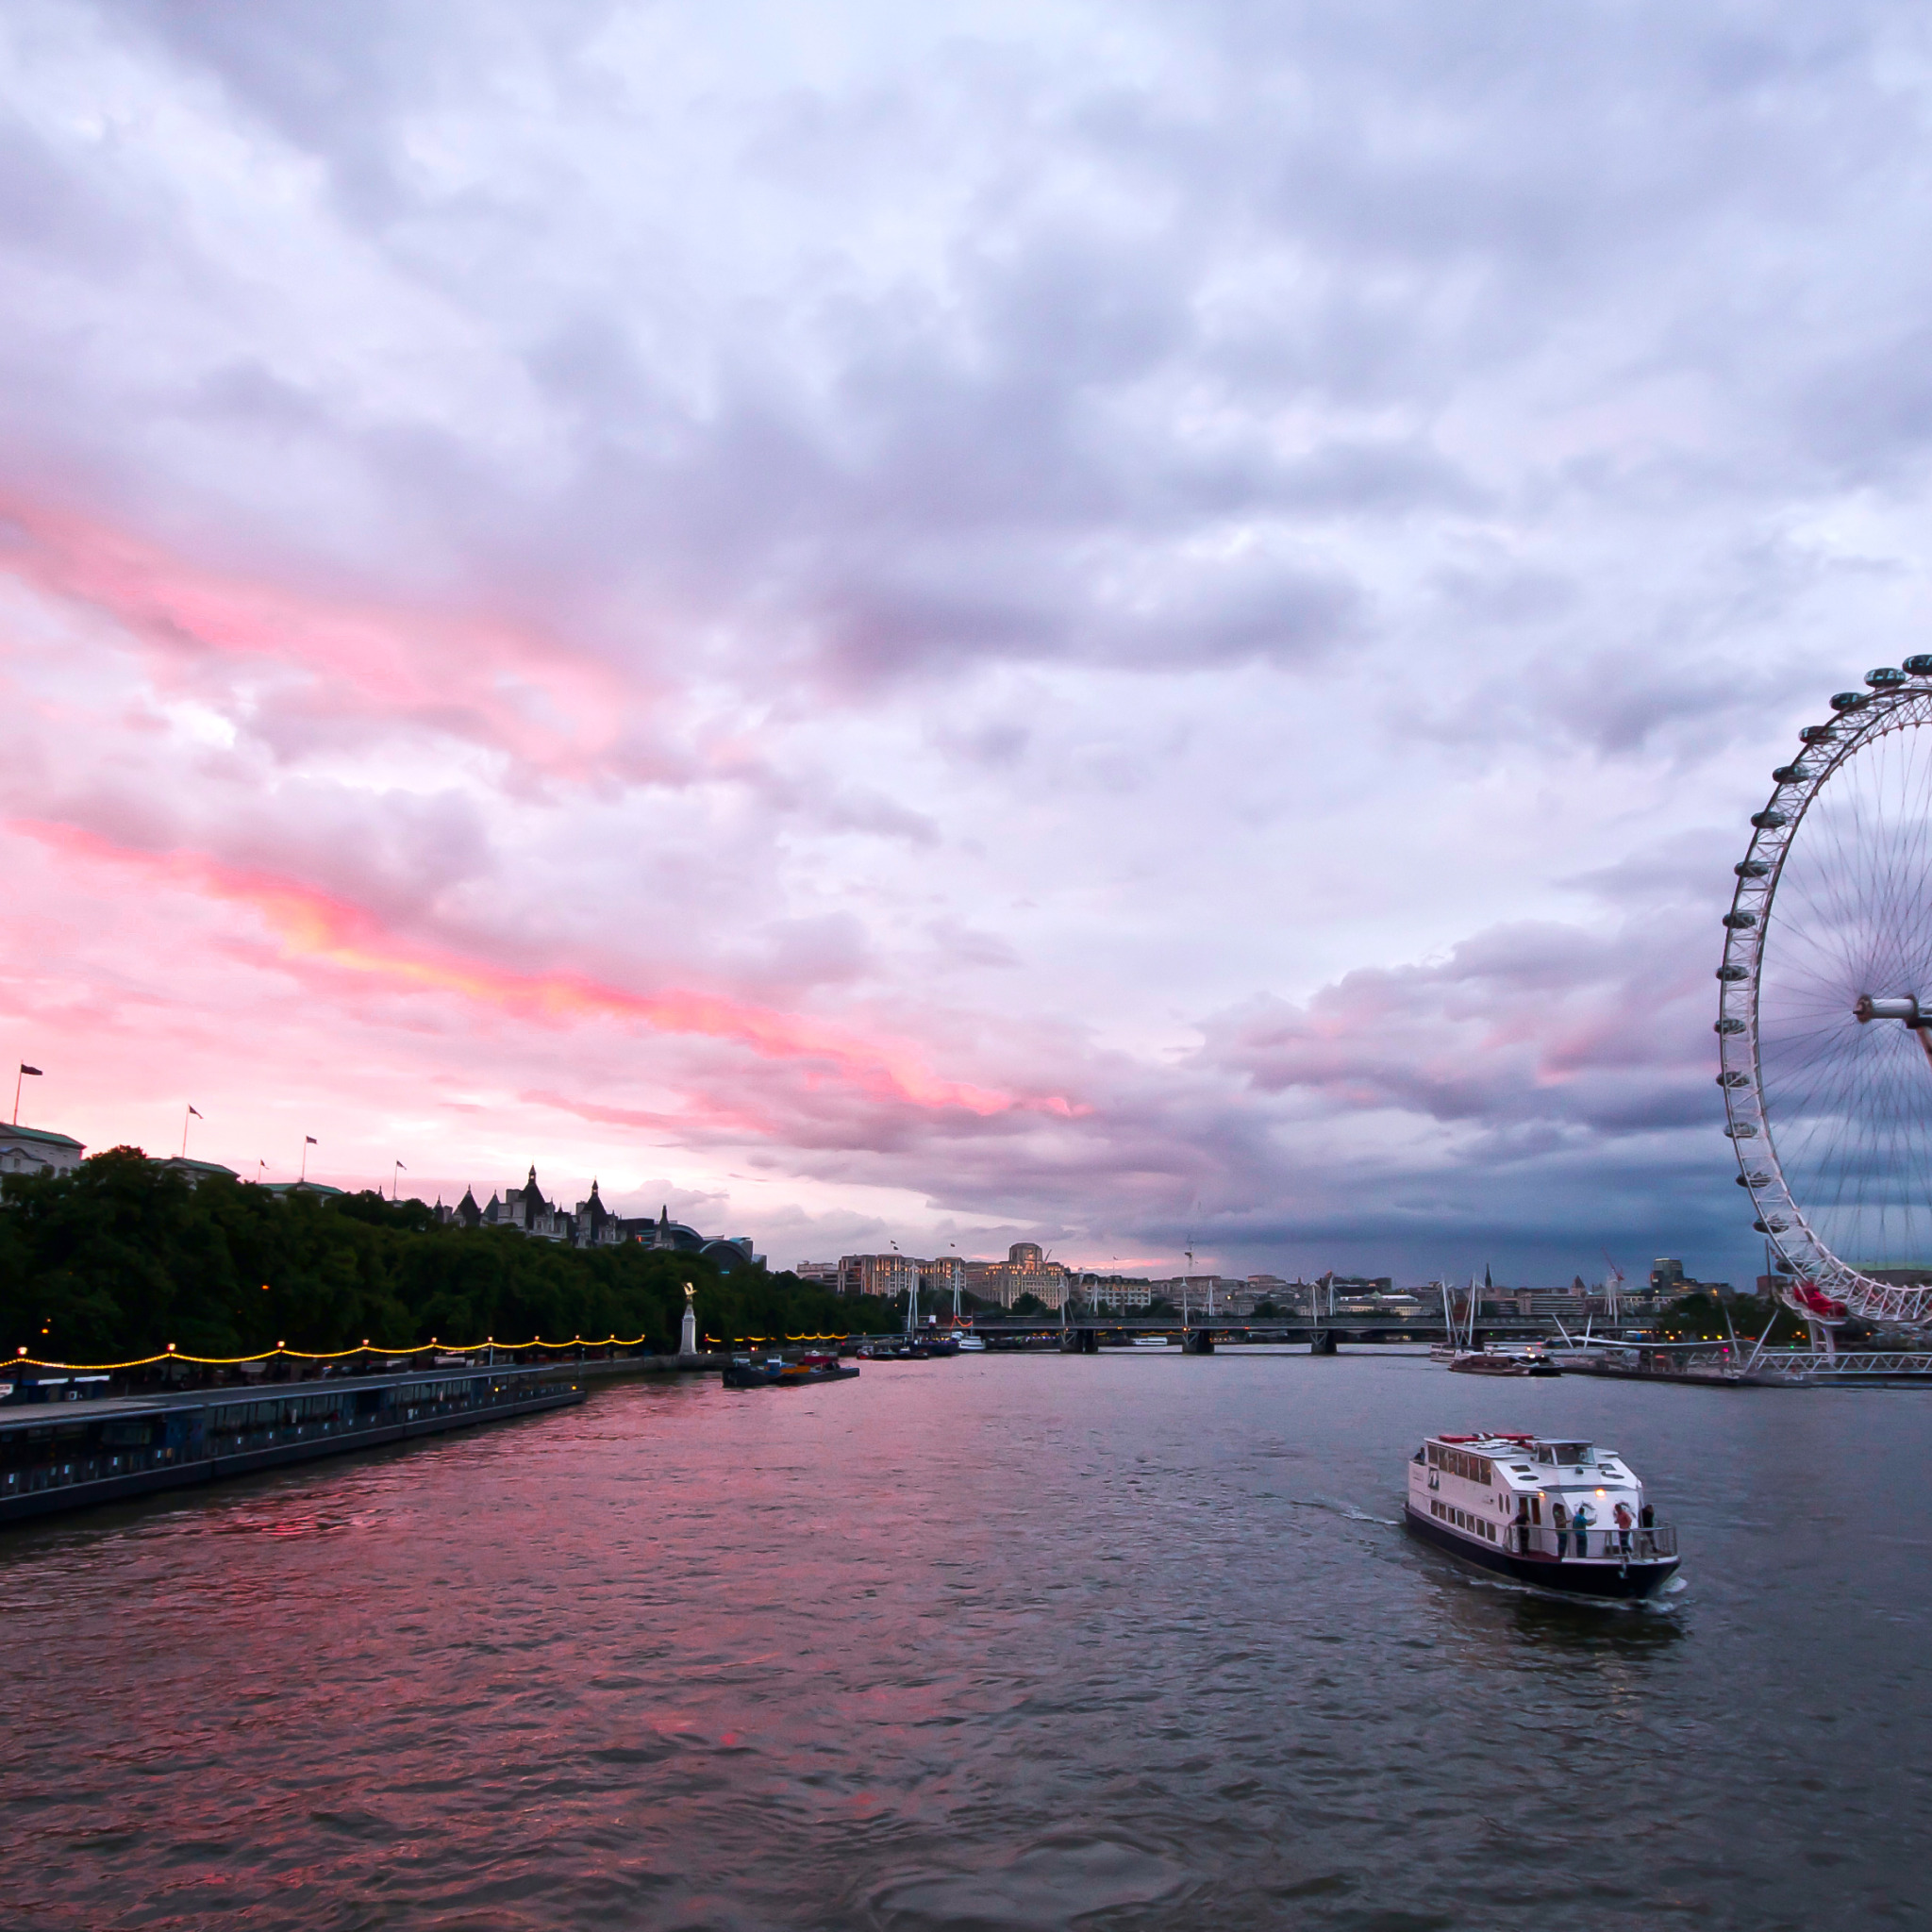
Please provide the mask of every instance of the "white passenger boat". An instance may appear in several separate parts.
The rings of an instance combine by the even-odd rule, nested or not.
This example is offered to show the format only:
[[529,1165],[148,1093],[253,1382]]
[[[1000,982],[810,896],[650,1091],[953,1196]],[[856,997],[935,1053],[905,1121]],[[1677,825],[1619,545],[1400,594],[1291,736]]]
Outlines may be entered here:
[[1410,1465],[1406,1517],[1409,1527],[1427,1541],[1475,1565],[1545,1590],[1592,1597],[1629,1599],[1654,1595],[1675,1573],[1679,1564],[1675,1529],[1657,1521],[1639,1479],[1618,1453],[1584,1442],[1549,1441],[1524,1433],[1432,1436],[1416,1451]]
[[984,1338],[963,1330],[952,1331],[952,1338],[955,1341],[959,1352],[964,1353],[985,1352],[988,1346]]

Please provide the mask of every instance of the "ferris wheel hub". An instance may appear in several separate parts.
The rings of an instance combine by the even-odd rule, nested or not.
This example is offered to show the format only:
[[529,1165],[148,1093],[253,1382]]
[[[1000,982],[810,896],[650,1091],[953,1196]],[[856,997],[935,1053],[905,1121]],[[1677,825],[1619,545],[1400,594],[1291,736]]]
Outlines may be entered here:
[[1854,1013],[1861,1024],[1875,1020],[1897,1019],[1913,1027],[1932,1025],[1932,1015],[1923,1016],[1920,1003],[1915,995],[1877,998],[1862,994],[1854,1005]]

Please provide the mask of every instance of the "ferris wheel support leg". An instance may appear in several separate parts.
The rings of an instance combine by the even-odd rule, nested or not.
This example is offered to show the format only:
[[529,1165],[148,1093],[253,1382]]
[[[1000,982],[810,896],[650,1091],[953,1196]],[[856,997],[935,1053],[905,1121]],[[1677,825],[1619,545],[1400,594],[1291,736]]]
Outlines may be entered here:
[[1830,1357],[1836,1355],[1835,1338],[1831,1329],[1817,1322],[1807,1320],[1812,1350]]

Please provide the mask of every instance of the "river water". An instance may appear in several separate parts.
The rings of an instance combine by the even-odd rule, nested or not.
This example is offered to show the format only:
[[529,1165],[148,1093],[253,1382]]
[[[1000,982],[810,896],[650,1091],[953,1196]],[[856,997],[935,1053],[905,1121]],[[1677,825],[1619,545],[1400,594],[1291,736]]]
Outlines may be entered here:
[[[603,1385],[583,1408],[0,1535],[0,1627],[8,1718],[0,1750],[0,1922],[10,1928],[719,1927],[1435,1927],[1923,1925],[1932,1908],[1926,1857],[1931,1392],[1707,1391],[1595,1381],[1475,1383],[1410,1357],[1170,1353],[868,1364],[859,1382],[794,1391],[725,1392],[713,1380]],[[1626,1453],[1683,1537],[1685,1584],[1661,1608],[1591,1610],[1478,1579],[1396,1527],[1408,1455],[1424,1431],[1487,1425],[1595,1438]]]

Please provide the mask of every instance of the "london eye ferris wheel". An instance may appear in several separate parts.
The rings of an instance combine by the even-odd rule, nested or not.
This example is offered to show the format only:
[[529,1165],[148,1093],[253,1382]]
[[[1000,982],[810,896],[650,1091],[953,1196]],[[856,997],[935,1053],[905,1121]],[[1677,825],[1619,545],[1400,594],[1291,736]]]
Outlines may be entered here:
[[1796,758],[1773,773],[1774,788],[1740,863],[1726,928],[1717,1029],[1727,1125],[1757,1221],[1792,1273],[1785,1299],[1808,1319],[1830,1323],[1851,1314],[1900,1324],[1932,1324],[1932,653],[1866,674],[1866,690],[1833,696],[1831,720],[1804,727]]

